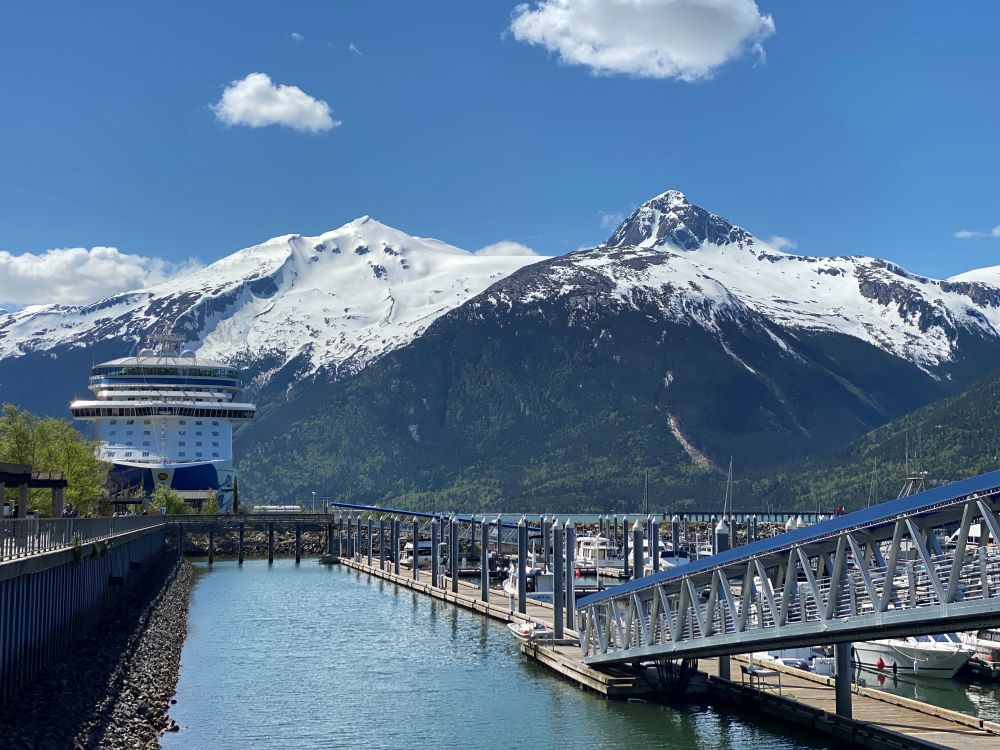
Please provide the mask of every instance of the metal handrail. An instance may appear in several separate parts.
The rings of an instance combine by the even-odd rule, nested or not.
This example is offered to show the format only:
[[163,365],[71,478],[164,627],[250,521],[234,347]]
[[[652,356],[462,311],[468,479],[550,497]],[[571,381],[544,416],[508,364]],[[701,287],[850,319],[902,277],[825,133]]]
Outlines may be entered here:
[[139,530],[165,525],[167,518],[159,516],[127,516],[123,517],[77,518],[48,518],[0,519],[0,563],[24,558],[69,547],[75,544],[84,544]]

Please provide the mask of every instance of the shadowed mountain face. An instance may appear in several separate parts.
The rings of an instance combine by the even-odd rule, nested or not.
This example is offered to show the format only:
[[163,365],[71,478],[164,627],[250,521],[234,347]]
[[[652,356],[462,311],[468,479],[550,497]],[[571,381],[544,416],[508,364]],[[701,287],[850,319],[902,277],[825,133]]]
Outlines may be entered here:
[[645,469],[651,468],[652,497],[665,502],[691,497],[718,483],[714,471],[734,456],[737,471],[760,470],[841,444],[912,409],[955,392],[1000,364],[1000,269],[984,269],[943,281],[916,276],[884,260],[857,256],[822,258],[786,254],[669,190],[642,205],[602,245],[555,258],[487,258],[397,232],[366,217],[320,237],[285,236],[235,254],[191,276],[81,308],[39,307],[0,316],[0,380],[5,396],[43,413],[61,413],[72,394],[83,392],[90,363],[119,355],[165,316],[173,319],[198,353],[244,367],[261,415],[237,437],[242,492],[251,502],[319,494],[475,509],[636,507]]
[[309,490],[402,502],[437,502],[472,509],[590,509],[636,507],[644,469],[652,467],[654,498],[676,503],[716,483],[710,473],[734,455],[737,470],[761,469],[841,443],[904,412],[943,396],[1000,361],[994,288],[985,283],[941,282],[913,276],[892,265],[869,257],[811,258],[784,254],[670,191],[639,207],[603,246],[536,263],[509,276],[435,322],[420,338],[378,360],[350,380],[304,388],[290,404],[258,420],[240,437],[245,488],[264,497],[293,497]]

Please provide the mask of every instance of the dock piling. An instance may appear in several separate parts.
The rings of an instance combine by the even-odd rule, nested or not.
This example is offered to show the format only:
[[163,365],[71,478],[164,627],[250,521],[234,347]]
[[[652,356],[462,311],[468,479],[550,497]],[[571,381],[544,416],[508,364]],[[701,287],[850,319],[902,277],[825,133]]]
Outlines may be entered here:
[[440,585],[440,523],[436,516],[431,523],[431,559],[430,563],[431,577],[431,585],[436,588]]
[[384,517],[380,517],[379,522],[379,564],[380,570],[385,570],[386,557],[385,550],[385,521]]
[[392,538],[393,571],[397,576],[400,572],[400,519],[395,515],[392,520],[391,536]]
[[326,537],[326,551],[328,555],[333,555],[333,524],[328,522],[325,527]]
[[459,539],[460,528],[458,516],[452,516],[450,524],[449,558],[450,564],[450,587],[453,594],[458,592]]
[[297,523],[295,525],[295,560],[296,564],[301,564],[302,548],[302,531],[301,524]]
[[[629,543],[628,538],[628,516],[622,516],[622,565],[625,578],[630,578],[636,571],[629,571],[628,547]],[[618,525],[616,522],[615,527],[615,534],[618,535]]]
[[518,600],[517,605],[519,613],[526,614],[527,602],[527,581],[526,568],[528,549],[528,530],[526,521],[523,516],[518,524],[518,551],[517,572]]
[[835,703],[837,715],[847,718],[852,718],[851,673],[851,660],[852,642],[845,642],[835,644]]
[[633,555],[633,579],[636,580],[643,577],[644,571],[644,557],[642,545],[643,539],[643,526],[638,518],[634,524],[632,529]]
[[563,528],[554,517],[553,520],[552,532],[553,542],[552,556],[553,568],[553,604],[554,636],[558,641],[564,637],[564,614],[565,606],[563,597],[565,589],[563,544],[564,540]]
[[208,564],[210,565],[214,564],[214,545],[215,531],[214,527],[210,527],[208,537]]
[[[480,528],[481,536],[480,542],[481,546],[480,564],[481,588],[481,601],[489,603],[489,538],[490,524],[484,515]],[[498,526],[498,535],[501,532]]]
[[659,548],[660,536],[660,523],[658,518],[650,517],[649,524],[649,546],[652,569],[654,573],[659,571],[660,563],[660,552]]
[[420,534],[418,517],[414,516],[412,523],[413,552],[412,567],[412,577],[414,581],[419,581],[420,552],[419,547],[419,542]]
[[680,517],[676,514],[674,514],[671,519],[671,543],[673,550],[673,554],[676,556],[680,554]]
[[274,540],[274,523],[270,521],[267,525],[268,541],[268,563],[273,565],[274,557],[274,551],[275,547]]
[[245,522],[241,521],[238,527],[238,565],[243,565],[245,558]]
[[567,519],[565,529],[566,567],[565,573],[566,583],[565,587],[566,597],[566,623],[571,629],[575,629],[575,528],[571,519]]
[[370,513],[367,520],[367,562],[370,568],[372,566],[373,554],[373,519]]

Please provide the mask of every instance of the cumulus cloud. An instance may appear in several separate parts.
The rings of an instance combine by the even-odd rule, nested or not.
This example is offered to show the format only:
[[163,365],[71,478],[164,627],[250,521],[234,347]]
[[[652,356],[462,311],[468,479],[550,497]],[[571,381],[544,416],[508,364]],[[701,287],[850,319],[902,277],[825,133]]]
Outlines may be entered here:
[[291,32],[290,37],[293,41],[300,42],[304,40],[304,35],[298,32]]
[[794,241],[786,237],[778,235],[775,235],[766,241],[769,246],[781,251],[795,251],[798,247],[797,242]]
[[1000,224],[989,231],[978,231],[962,230],[955,232],[954,237],[960,239],[983,238],[1000,238]]
[[27,253],[16,255],[0,250],[0,303],[23,305],[50,303],[71,304],[84,304],[100,300],[117,293],[151,286],[177,276],[200,268],[201,264],[192,259],[182,264],[174,264],[159,258],[124,253],[113,247],[77,248],[52,249],[38,254]]
[[710,78],[719,66],[753,49],[763,61],[763,41],[776,32],[771,16],[761,14],[754,0],[537,0],[519,5],[513,11],[510,31],[517,40],[541,46],[558,55],[562,62],[587,66],[596,74],[621,73],[639,77],[692,81]]
[[317,133],[329,130],[342,124],[332,118],[330,106],[325,101],[314,98],[294,85],[275,85],[269,76],[263,73],[250,73],[243,79],[232,82],[225,90],[220,100],[212,106],[217,119],[228,125],[245,125],[256,128],[271,125],[283,125],[301,131]]
[[476,255],[489,256],[533,256],[540,255],[535,250],[521,243],[509,240],[506,240],[488,245],[476,251]]

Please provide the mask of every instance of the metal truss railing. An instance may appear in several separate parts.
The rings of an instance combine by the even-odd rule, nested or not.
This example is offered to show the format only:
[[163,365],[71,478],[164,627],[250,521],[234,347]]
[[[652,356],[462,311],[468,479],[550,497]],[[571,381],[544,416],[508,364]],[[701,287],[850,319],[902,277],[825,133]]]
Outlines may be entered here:
[[[745,653],[749,651],[938,632],[989,626],[1000,622],[1000,526],[996,512],[1000,486],[988,490],[956,496],[928,505],[914,502],[912,512],[898,513],[899,502],[887,504],[884,517],[868,511],[836,520],[836,528],[818,526],[812,536],[802,530],[721,554],[714,565],[712,558],[628,584],[582,600],[576,611],[584,661],[590,664]],[[968,542],[969,532],[978,522],[982,529],[981,545]],[[954,546],[942,542],[943,537],[957,528]]]

